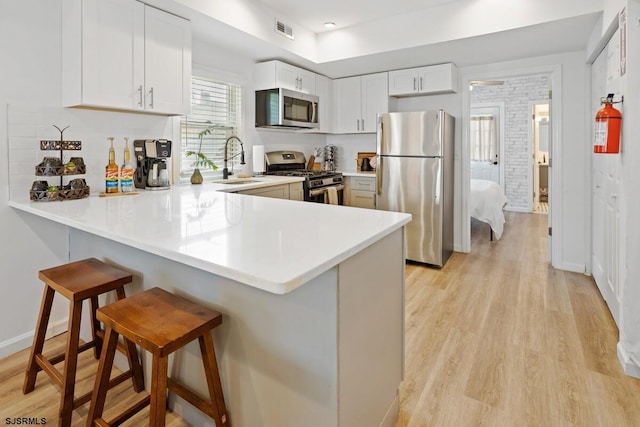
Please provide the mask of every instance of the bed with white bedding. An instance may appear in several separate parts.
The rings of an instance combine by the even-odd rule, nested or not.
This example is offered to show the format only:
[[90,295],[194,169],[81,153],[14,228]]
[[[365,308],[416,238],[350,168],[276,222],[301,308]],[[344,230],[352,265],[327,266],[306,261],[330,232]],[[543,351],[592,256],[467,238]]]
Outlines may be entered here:
[[496,182],[485,180],[471,179],[470,194],[469,202],[470,206],[470,216],[484,222],[489,224],[497,240],[501,237],[505,221],[503,209],[507,202],[507,200],[502,189]]

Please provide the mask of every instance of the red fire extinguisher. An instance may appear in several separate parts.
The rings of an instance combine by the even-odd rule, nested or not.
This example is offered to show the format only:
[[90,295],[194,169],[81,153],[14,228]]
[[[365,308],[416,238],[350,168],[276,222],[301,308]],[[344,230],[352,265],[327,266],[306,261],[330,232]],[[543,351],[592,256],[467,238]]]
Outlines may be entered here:
[[619,153],[620,144],[621,116],[621,112],[612,107],[614,94],[608,94],[606,98],[602,98],[601,102],[605,106],[597,112],[595,119],[594,139],[593,144],[594,153],[609,154]]

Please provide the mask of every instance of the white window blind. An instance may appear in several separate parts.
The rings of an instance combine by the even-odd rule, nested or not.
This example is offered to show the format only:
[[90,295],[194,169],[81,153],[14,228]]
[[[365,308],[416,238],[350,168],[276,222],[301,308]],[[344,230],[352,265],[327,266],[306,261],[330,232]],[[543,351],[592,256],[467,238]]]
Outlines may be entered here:
[[494,116],[479,116],[471,116],[470,129],[471,160],[474,161],[498,163],[498,143],[495,120]]
[[[201,152],[216,164],[219,170],[215,172],[208,168],[200,167],[200,171],[204,176],[221,174],[224,157],[224,146],[226,139],[232,135],[240,136],[242,103],[241,87],[237,85],[198,77],[192,77],[192,111],[190,115],[181,117],[181,177],[189,177],[195,168],[194,163],[198,157],[194,155],[186,157],[186,151]],[[228,146],[229,170],[235,164],[239,163],[240,146],[233,139]],[[213,130],[203,137],[201,147],[199,133],[209,128]]]

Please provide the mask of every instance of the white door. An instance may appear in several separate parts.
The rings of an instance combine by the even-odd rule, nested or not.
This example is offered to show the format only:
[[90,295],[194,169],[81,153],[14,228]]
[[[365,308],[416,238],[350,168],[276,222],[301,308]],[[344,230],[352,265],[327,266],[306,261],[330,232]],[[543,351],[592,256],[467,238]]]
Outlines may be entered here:
[[[620,155],[591,154],[592,160],[592,273],[600,292],[605,300],[615,321],[619,325],[619,305],[618,294],[620,251],[620,211],[619,202],[621,159]],[[618,90],[619,80],[616,64],[619,64],[619,35],[617,30],[607,46],[592,65],[591,74],[592,87],[591,112],[592,118],[601,107],[599,100],[609,93],[614,93]]]
[[[484,118],[487,118],[483,120],[492,120],[495,131],[495,135],[497,142],[497,148],[496,152],[497,156],[493,161],[471,161],[471,179],[479,179],[491,181],[498,183],[504,189],[501,177],[502,158],[501,151],[503,134],[502,129],[501,114],[502,105],[489,105],[485,106],[472,106],[471,111],[471,121]],[[470,128],[471,133],[475,128],[472,124]]]

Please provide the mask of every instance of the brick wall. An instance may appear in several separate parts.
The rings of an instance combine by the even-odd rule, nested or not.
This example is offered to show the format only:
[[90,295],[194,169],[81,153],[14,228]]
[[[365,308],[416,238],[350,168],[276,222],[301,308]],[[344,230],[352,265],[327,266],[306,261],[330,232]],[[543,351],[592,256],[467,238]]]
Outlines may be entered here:
[[503,79],[504,85],[486,86],[475,86],[471,94],[471,105],[482,103],[499,102],[504,102],[505,108],[504,156],[502,163],[505,178],[504,189],[510,208],[516,210],[527,210],[531,197],[529,180],[533,179],[530,171],[531,163],[528,157],[528,146],[532,144],[528,134],[531,120],[528,102],[547,99],[551,85],[548,75],[532,75]]

